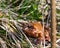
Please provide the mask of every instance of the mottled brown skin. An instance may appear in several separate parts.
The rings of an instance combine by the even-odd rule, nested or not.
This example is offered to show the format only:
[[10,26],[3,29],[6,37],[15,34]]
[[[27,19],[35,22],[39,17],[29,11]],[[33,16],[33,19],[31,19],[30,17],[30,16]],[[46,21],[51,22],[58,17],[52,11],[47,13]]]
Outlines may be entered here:
[[44,34],[43,31],[43,27],[41,23],[37,22],[30,22],[29,25],[26,26],[25,24],[25,28],[24,26],[23,30],[26,34],[27,35],[31,37],[37,38],[38,43],[39,42],[44,40],[45,37],[45,40],[50,41],[49,30],[45,28],[44,29]]

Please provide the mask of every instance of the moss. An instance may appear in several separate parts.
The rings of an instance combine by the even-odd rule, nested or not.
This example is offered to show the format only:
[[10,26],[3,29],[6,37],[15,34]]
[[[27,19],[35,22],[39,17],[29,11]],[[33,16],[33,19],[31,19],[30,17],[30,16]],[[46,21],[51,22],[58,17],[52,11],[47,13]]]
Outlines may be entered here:
[[5,35],[6,33],[6,31],[1,28],[0,29],[0,34]]

